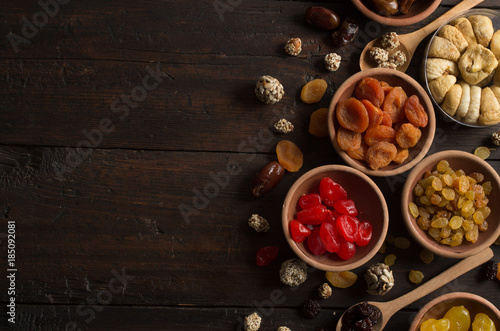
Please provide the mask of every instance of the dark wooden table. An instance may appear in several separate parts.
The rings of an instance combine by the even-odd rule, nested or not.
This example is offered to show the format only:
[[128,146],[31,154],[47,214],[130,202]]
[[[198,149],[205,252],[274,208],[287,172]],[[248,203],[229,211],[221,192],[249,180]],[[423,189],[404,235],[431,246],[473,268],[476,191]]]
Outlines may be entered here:
[[[1,327],[19,330],[241,330],[244,316],[256,311],[263,317],[262,330],[275,330],[282,324],[294,330],[315,330],[324,325],[331,330],[346,307],[362,300],[391,300],[415,288],[408,280],[409,269],[422,270],[428,280],[458,261],[438,257],[428,266],[418,259],[419,246],[413,241],[410,249],[387,248],[399,258],[393,268],[397,286],[383,298],[368,296],[362,276],[368,265],[353,270],[361,277],[353,288],[335,289],[332,297],[322,301],[323,310],[317,319],[307,320],[298,311],[325,280],[325,272],[310,269],[308,281],[296,289],[281,284],[278,271],[282,262],[295,256],[284,239],[280,221],[281,205],[288,188],[301,174],[319,165],[343,163],[327,138],[315,138],[308,133],[309,115],[316,109],[327,105],[337,86],[360,69],[357,63],[362,46],[368,41],[368,21],[347,1],[272,1],[218,0],[196,1],[53,0],[21,1],[0,3],[0,199],[2,282],[0,300],[2,304]],[[304,164],[298,173],[287,173],[277,188],[258,200],[249,193],[250,181],[261,167],[276,157],[274,147],[281,138],[295,142],[304,153]],[[387,330],[406,330],[419,308],[434,297],[452,291],[474,292],[500,306],[500,284],[484,280],[481,268],[477,268],[395,314]],[[350,16],[359,20],[362,33],[354,44],[335,50],[328,34],[306,26],[302,16],[309,5],[326,5],[343,17]],[[470,129],[453,125],[438,115],[436,137],[429,153],[454,149],[472,152],[479,146],[495,147],[488,140],[495,128]],[[387,178],[373,178],[384,193],[390,208],[390,234],[409,237],[400,217],[399,196],[406,174]],[[284,99],[275,105],[263,105],[253,93],[256,80],[266,74],[279,78],[286,91]],[[312,78],[324,78],[330,86],[322,102],[310,106],[300,102],[299,89]],[[376,37],[387,31],[410,32],[421,27],[451,8],[457,0],[444,0],[436,12],[419,24],[398,28],[379,26]],[[271,245],[280,247],[278,259],[268,267],[255,266],[255,253],[259,248]],[[295,131],[285,136],[269,133],[270,123],[283,116],[295,124]],[[272,230],[262,235],[247,226],[248,217],[256,212],[270,221]],[[291,37],[301,37],[305,46],[297,58],[284,55],[283,44]],[[342,55],[342,67],[335,73],[326,72],[322,57],[333,50]],[[425,42],[420,46],[408,72],[417,78]],[[8,322],[5,306],[15,299],[15,324]],[[500,150],[493,150],[488,162],[500,171]],[[7,234],[15,232],[15,249],[9,253]],[[487,0],[480,6],[499,9],[500,1]],[[370,263],[382,261],[385,255],[377,254]],[[500,246],[494,246],[495,258],[499,260]]]

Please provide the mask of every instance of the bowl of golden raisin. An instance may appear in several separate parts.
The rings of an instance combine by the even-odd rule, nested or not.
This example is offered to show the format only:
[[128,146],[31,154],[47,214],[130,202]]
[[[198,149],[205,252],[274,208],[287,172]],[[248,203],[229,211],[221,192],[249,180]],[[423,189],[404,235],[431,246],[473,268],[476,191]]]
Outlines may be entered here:
[[411,0],[352,0],[352,2],[360,12],[370,19],[379,23],[391,26],[407,26],[418,22],[426,18],[434,12],[441,2],[441,0],[423,0],[419,1]]
[[500,206],[498,202],[500,198],[500,179],[495,169],[484,160],[471,153],[453,150],[438,152],[427,157],[418,164],[409,174],[403,188],[401,202],[402,215],[407,228],[412,236],[420,245],[438,255],[450,258],[464,258],[475,254],[493,244],[500,234]]
[[374,68],[359,72],[347,79],[338,89],[331,100],[327,121],[330,138],[334,147],[337,152],[347,164],[371,176],[392,176],[409,170],[425,156],[431,145],[434,137],[436,123],[432,103],[422,87],[411,77],[404,73],[395,70],[384,68]]
[[489,301],[475,294],[464,292],[452,292],[440,296],[434,299],[421,308],[415,317],[409,329],[411,331],[446,330],[470,330],[477,331],[481,330],[486,331],[500,330],[500,311]]

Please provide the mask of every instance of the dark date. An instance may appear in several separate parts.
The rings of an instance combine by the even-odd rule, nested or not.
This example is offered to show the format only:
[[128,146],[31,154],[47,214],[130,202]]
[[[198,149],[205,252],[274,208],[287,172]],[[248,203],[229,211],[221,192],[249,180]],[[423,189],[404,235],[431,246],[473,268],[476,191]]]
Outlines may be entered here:
[[399,5],[397,0],[370,0],[375,12],[380,15],[387,16],[391,16],[397,14],[399,9]]
[[252,195],[256,197],[260,197],[272,190],[281,180],[283,178],[285,171],[284,167],[279,163],[275,161],[271,161],[263,167],[254,179],[251,188]]
[[338,47],[346,45],[354,41],[354,40],[357,35],[359,30],[359,26],[357,22],[353,19],[348,17],[344,19],[339,29],[332,34],[333,44]]
[[401,13],[402,14],[407,14],[409,11],[411,7],[415,1],[416,0],[399,0],[399,10]]
[[305,16],[305,19],[307,23],[319,29],[327,31],[336,29],[340,25],[340,20],[337,14],[328,8],[315,6],[312,6],[307,8]]

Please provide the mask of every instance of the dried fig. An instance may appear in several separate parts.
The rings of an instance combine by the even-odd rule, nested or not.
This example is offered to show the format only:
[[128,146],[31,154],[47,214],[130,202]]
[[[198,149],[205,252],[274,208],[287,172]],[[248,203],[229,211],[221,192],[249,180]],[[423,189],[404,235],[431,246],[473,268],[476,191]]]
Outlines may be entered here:
[[500,30],[498,30],[493,34],[490,45],[490,49],[493,53],[497,59],[497,60],[500,59]]
[[470,46],[460,59],[458,63],[459,69],[464,80],[470,84],[474,85],[480,82],[493,72],[498,65],[498,61],[492,51],[481,45],[477,44],[478,45]]
[[492,125],[496,124],[500,122],[500,105],[493,91],[488,87],[487,87],[482,90],[481,96],[480,107],[480,115],[478,120],[479,124],[484,125]]
[[467,83],[463,81],[459,81],[458,83],[461,87],[462,89],[462,93],[459,105],[458,106],[455,114],[455,118],[460,119],[464,117],[467,113],[469,108],[470,102],[470,85]]
[[428,56],[432,58],[439,58],[448,59],[452,61],[457,62],[460,57],[460,52],[454,44],[448,40],[442,37],[436,36],[433,40],[431,44],[429,49]]
[[452,86],[456,83],[457,79],[454,75],[445,75],[433,80],[428,83],[430,91],[435,100],[438,104],[442,103],[444,99],[446,94]]
[[463,122],[471,124],[477,124],[478,119],[480,114],[481,94],[482,91],[480,87],[475,86],[471,86],[470,93],[470,102],[469,107],[467,113],[463,119],[462,120]]
[[458,84],[454,84],[447,93],[443,102],[441,105],[441,107],[445,112],[451,116],[454,116],[458,108],[462,95],[462,87]]
[[468,45],[468,43],[463,34],[455,27],[447,24],[441,28],[438,34],[438,36],[442,37],[448,40],[455,45],[461,54],[467,49]]
[[466,18],[463,17],[455,19],[449,23],[453,26],[455,27],[462,33],[464,37],[467,41],[470,47],[471,46],[477,44],[477,40],[474,33],[471,22]]
[[450,60],[438,58],[427,58],[426,71],[428,81],[431,81],[437,78],[445,75],[449,75],[458,76],[460,72],[459,71],[457,63]]
[[490,18],[486,16],[482,15],[473,15],[468,17],[468,19],[471,23],[477,42],[483,46],[488,47],[493,35],[494,31],[493,24]]

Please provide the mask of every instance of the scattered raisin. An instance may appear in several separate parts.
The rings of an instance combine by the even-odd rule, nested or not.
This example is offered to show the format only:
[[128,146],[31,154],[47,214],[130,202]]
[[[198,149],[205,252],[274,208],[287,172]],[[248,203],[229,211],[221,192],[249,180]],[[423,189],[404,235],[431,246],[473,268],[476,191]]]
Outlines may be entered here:
[[320,314],[321,308],[320,303],[316,300],[311,299],[305,302],[302,310],[305,317],[310,319],[314,318]]
[[420,271],[415,270],[411,270],[409,273],[409,279],[412,283],[417,284],[421,283],[424,277],[423,273]]
[[496,262],[492,260],[489,260],[485,265],[485,274],[487,279],[490,280],[495,280],[497,275],[498,270],[498,266]]

